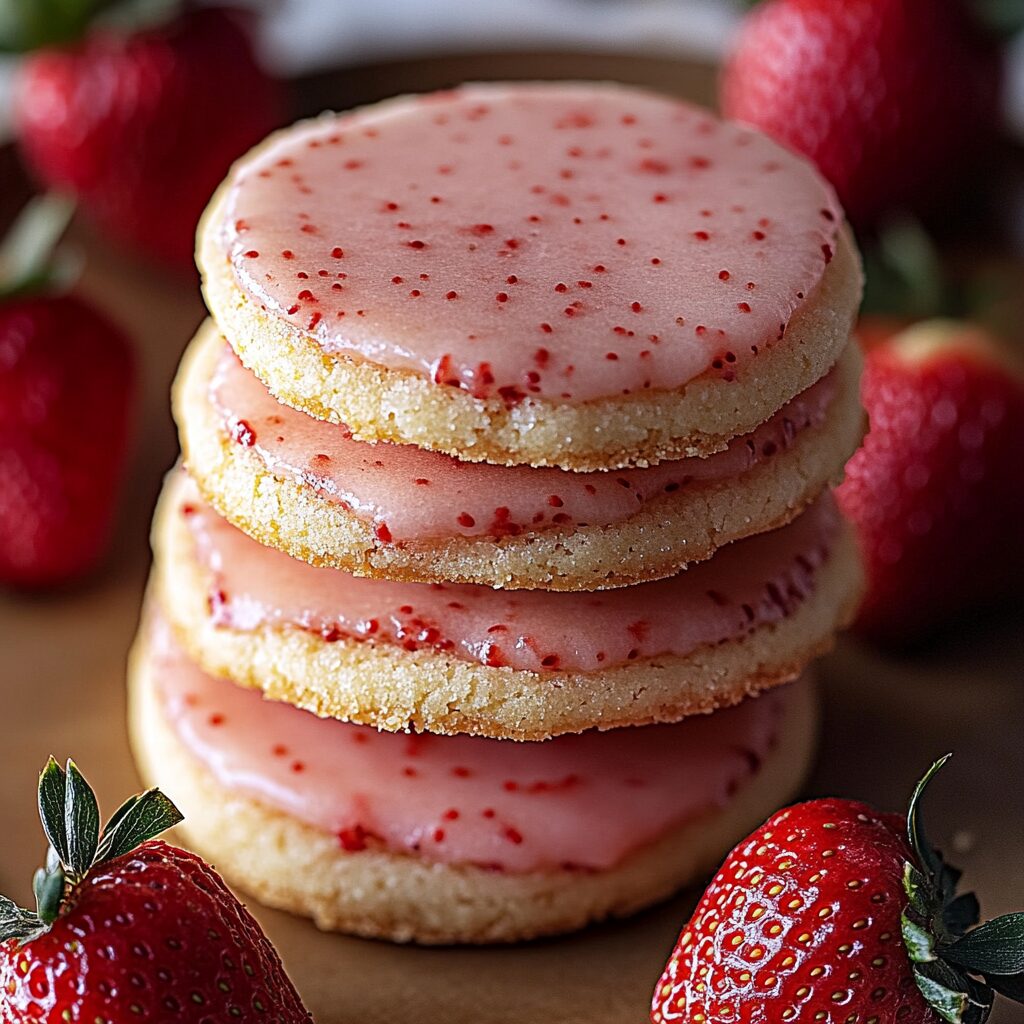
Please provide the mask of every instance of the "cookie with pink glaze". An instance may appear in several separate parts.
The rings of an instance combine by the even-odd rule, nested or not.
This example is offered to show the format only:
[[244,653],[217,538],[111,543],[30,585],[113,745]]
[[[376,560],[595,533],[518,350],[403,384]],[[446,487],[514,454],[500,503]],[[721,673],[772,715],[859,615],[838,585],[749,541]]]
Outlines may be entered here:
[[199,257],[209,309],[244,363],[284,402],[317,418],[346,424],[356,439],[418,445],[466,460],[583,469],[615,469],[722,451],[733,437],[750,432],[828,372],[848,341],[862,286],[858,258],[833,192],[810,164],[754,131],[677,100],[610,83],[469,85],[447,93],[400,98],[351,113],[325,116],[279,132],[238,162],[207,211],[200,230]]
[[712,559],[670,579],[599,592],[507,591],[472,585],[409,583],[359,578],[335,569],[314,567],[253,541],[204,504],[191,480],[175,472],[159,507],[154,531],[156,590],[181,643],[205,670],[316,713],[392,731],[411,730],[533,740],[584,730],[671,721],[735,704],[747,696],[794,679],[811,659],[832,647],[834,631],[847,622],[861,591],[860,564],[851,535],[828,496],[782,530],[731,544]]
[[185,812],[187,839],[231,881],[267,904],[312,917],[320,927],[398,941],[484,943],[513,941],[576,929],[604,917],[625,915],[671,894],[709,870],[728,846],[794,794],[804,774],[813,742],[814,705],[810,684],[802,682],[724,712],[674,725],[570,736],[539,745],[476,738],[396,735],[316,717],[208,676],[185,656],[158,615],[151,615],[133,651],[130,674],[131,734],[140,770],[148,783],[161,786]]
[[857,394],[861,359],[856,345],[848,345],[835,368],[750,434],[733,439],[724,452],[609,473],[471,463],[412,446],[356,441],[344,427],[318,420],[276,401],[256,376],[245,368],[211,323],[205,324],[187,352],[175,388],[175,413],[189,470],[207,500],[232,523],[262,543],[316,565],[329,565],[362,576],[413,581],[471,583],[510,588],[593,590],[666,577],[708,557],[725,543],[779,527],[795,517],[837,478],[862,437],[863,415]]

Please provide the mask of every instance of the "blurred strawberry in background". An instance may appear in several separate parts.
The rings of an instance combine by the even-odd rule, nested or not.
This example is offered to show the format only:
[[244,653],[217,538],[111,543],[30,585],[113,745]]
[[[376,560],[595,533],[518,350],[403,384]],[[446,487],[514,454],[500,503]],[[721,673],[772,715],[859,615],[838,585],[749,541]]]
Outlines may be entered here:
[[0,585],[35,589],[74,581],[97,565],[109,542],[127,455],[135,374],[133,354],[123,331],[89,303],[67,291],[74,270],[51,253],[71,214],[71,204],[57,200],[37,200],[23,215],[0,250]]
[[144,252],[162,263],[190,268],[197,221],[205,205],[233,161],[280,123],[284,107],[282,86],[262,70],[255,57],[245,12],[162,2],[156,5],[138,0],[67,0],[58,5],[11,4],[14,15],[5,19],[5,48],[27,51],[14,100],[16,129],[25,161],[44,186],[74,193],[83,214],[101,231]]
[[810,157],[833,184],[855,228],[868,227],[892,208],[928,206],[956,187],[962,175],[990,146],[997,132],[1002,59],[997,41],[974,16],[976,2],[965,0],[767,0],[755,8],[742,27],[723,73],[720,102],[726,116],[752,123],[794,149]]
[[846,479],[836,492],[840,506],[856,527],[866,562],[869,589],[856,626],[862,633],[891,644],[911,644],[929,634],[964,608],[996,604],[1001,597],[1019,589],[1024,563],[1024,475],[1020,471],[1020,453],[1024,438],[1024,366],[990,333],[980,326],[961,321],[927,320],[887,336],[888,325],[866,322],[866,363],[862,394],[870,419],[870,434],[847,466]]
[[[968,235],[939,250],[916,214],[937,229],[936,209],[965,208],[999,136],[1003,56],[998,32],[1013,29],[1022,12],[978,0],[762,0],[743,21],[720,79],[721,105],[727,116],[751,123],[813,160],[836,189],[862,245],[867,275],[864,311],[857,335],[867,357],[861,393],[871,430],[850,463],[836,497],[858,531],[870,584],[856,627],[862,634],[887,645],[908,646],[924,639],[961,612],[997,604],[1011,592],[1024,568],[1024,476],[1017,468],[1024,435],[1024,376],[1019,356],[983,325],[995,320],[996,293],[1011,294],[968,255],[979,225],[963,221]],[[1019,324],[1010,324],[1009,336],[1019,335]]]

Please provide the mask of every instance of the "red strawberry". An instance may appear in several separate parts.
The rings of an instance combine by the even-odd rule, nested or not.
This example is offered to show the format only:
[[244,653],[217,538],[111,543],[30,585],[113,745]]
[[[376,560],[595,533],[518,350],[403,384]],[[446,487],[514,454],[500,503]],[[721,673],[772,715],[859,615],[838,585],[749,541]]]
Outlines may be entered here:
[[[28,587],[48,586],[78,577],[99,562],[108,542],[126,460],[134,379],[132,352],[127,338],[115,324],[82,299],[68,294],[54,294],[46,262],[50,238],[44,237],[36,252],[25,255],[35,245],[23,223],[10,239],[16,252],[0,253],[0,268],[11,272],[0,284],[0,584]],[[63,227],[61,213],[51,218],[52,207],[35,206],[28,214],[44,236]]]
[[997,47],[968,19],[964,4],[951,0],[767,0],[744,23],[724,73],[720,92],[726,116],[749,122],[814,160],[834,186],[854,224],[865,224],[892,207],[918,204],[925,196],[933,196],[974,160],[996,132],[1001,61]]
[[1024,914],[1009,914],[977,927],[978,905],[973,893],[955,897],[957,873],[928,845],[920,820],[919,797],[944,758],[927,773],[912,797],[905,831],[896,815],[879,814],[866,804],[840,799],[817,800],[780,811],[730,853],[684,929],[654,993],[651,1017],[652,1024],[784,1024],[789,1021],[826,1024],[938,1024],[943,1021],[979,1024],[986,1019],[995,990],[1024,1002]]
[[5,1024],[64,1024],[69,1021],[108,1024],[136,1021],[224,1024],[236,1021],[296,1024],[310,1020],[275,951],[257,923],[208,865],[194,855],[151,838],[182,819],[174,805],[156,789],[128,800],[100,833],[96,796],[70,760],[65,771],[51,758],[39,780],[40,815],[51,847],[46,868],[38,871],[34,882],[38,911],[26,911],[0,896],[0,1023]]
[[265,136],[277,124],[283,104],[280,86],[259,68],[238,13],[217,9],[189,9],[173,20],[132,33],[110,27],[95,30],[78,43],[64,48],[42,49],[25,59],[16,96],[15,118],[22,151],[30,167],[46,185],[75,193],[82,209],[103,230],[161,260],[185,267],[191,265],[197,221],[211,194],[224,177],[232,161]]
[[869,586],[858,624],[865,633],[890,642],[912,642],[962,609],[999,598],[1016,579],[1024,563],[1024,474],[1019,473],[1020,447],[1024,438],[1024,374],[1009,365],[996,342],[979,327],[951,321],[925,321],[868,350],[862,392],[871,431],[846,468],[846,480],[836,492],[841,508],[856,526],[867,565]]

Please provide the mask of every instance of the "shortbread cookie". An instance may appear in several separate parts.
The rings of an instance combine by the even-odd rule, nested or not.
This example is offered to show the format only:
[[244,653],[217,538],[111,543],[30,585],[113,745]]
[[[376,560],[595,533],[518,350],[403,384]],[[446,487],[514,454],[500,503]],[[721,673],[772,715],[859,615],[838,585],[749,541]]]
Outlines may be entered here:
[[380,734],[366,727],[324,720],[206,675],[183,655],[159,620],[139,638],[131,671],[132,737],[138,764],[148,783],[160,786],[185,812],[185,835],[229,880],[270,905],[313,917],[320,927],[399,941],[488,943],[512,941],[576,929],[591,921],[628,914],[703,876],[734,841],[793,795],[805,771],[813,741],[813,697],[809,684],[798,683],[724,712],[675,725],[574,736],[535,745],[472,738]]
[[784,525],[838,478],[861,438],[864,419],[858,396],[860,353],[850,343],[834,369],[750,434],[733,439],[723,453],[610,473],[469,463],[412,446],[355,441],[344,427],[318,420],[277,402],[208,322],[186,355],[175,390],[175,409],[188,468],[207,500],[228,520],[261,542],[316,565],[330,565],[359,575],[412,581],[477,583],[508,588],[592,590],[665,577],[709,556],[723,544]]
[[831,647],[834,631],[846,622],[860,593],[860,565],[853,541],[829,496],[782,530],[736,543],[678,577],[628,588],[581,594],[498,590],[480,586],[403,583],[358,578],[336,569],[312,567],[252,540],[205,506],[187,476],[174,474],[154,525],[157,590],[182,644],[205,669],[319,714],[396,731],[407,729],[538,740],[563,733],[674,720],[740,702],[746,695],[793,680],[811,659]]
[[276,134],[237,163],[203,219],[199,257],[209,309],[241,358],[281,400],[316,417],[346,424],[356,438],[413,444],[476,461],[605,470],[721,451],[825,375],[847,343],[862,289],[858,258],[833,191],[810,164],[747,126],[728,123],[681,101],[614,84],[478,84],[439,94],[401,98],[351,113],[324,116]]

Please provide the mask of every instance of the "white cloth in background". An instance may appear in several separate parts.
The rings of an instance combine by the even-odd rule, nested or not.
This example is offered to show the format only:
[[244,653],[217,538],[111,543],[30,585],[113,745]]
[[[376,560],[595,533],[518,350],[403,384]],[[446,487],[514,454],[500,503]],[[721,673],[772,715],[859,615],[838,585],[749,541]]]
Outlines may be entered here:
[[720,52],[741,11],[735,0],[376,0],[277,0],[267,26],[267,54],[273,65],[291,72],[428,54],[551,47],[681,55],[714,55]]

